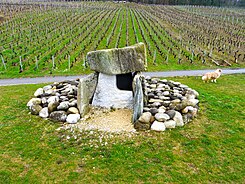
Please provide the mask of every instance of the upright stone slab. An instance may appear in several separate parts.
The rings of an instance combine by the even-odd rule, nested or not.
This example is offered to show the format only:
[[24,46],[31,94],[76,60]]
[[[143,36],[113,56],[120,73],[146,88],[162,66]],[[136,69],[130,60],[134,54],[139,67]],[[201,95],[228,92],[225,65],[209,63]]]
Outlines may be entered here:
[[133,111],[134,109],[132,120],[134,124],[139,118],[143,112],[144,102],[143,104],[144,97],[143,93],[142,84],[140,79],[140,75],[136,75],[134,78],[134,92],[133,107]]
[[87,60],[91,70],[110,75],[122,74],[139,71],[143,71],[145,70],[147,66],[146,57],[146,49],[144,43],[139,43],[132,46],[121,48],[108,49],[96,51],[92,51],[87,54]]
[[128,108],[132,109],[133,99],[133,92],[131,91],[123,90],[119,90],[116,85],[116,75],[109,75],[101,73],[99,73],[98,83],[96,89],[95,93],[93,98],[92,105],[97,106],[105,107],[108,108],[112,107],[117,108]]
[[80,112],[81,117],[82,117],[88,112],[89,108],[90,101],[92,101],[92,98],[94,94],[97,85],[98,79],[98,75],[97,73],[93,73],[84,78],[80,79],[78,89],[77,98],[77,102],[78,108]]

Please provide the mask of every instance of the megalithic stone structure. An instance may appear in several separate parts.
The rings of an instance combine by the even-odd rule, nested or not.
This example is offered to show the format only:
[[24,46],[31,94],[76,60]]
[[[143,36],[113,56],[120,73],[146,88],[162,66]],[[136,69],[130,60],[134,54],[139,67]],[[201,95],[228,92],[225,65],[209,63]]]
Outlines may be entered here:
[[94,106],[99,106],[109,108],[129,108],[134,109],[133,118],[132,118],[134,122],[141,114],[143,110],[143,93],[141,85],[141,81],[139,79],[139,74],[141,71],[145,71],[147,67],[146,50],[144,43],[139,43],[132,46],[121,48],[108,49],[95,51],[92,51],[87,54],[87,61],[91,69],[96,73],[91,75],[86,78],[81,79],[78,91],[78,107],[82,116],[84,116],[88,110],[89,103]]

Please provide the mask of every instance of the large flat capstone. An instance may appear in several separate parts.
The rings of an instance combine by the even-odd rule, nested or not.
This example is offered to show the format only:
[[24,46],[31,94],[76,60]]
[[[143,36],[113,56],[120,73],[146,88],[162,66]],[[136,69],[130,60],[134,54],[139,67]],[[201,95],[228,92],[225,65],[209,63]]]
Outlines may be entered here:
[[110,75],[123,74],[131,72],[139,71],[143,71],[145,70],[147,66],[146,55],[146,49],[144,43],[139,43],[132,46],[121,48],[109,49],[94,51],[89,52],[87,55],[87,59],[89,66],[90,64],[90,69],[95,71]]

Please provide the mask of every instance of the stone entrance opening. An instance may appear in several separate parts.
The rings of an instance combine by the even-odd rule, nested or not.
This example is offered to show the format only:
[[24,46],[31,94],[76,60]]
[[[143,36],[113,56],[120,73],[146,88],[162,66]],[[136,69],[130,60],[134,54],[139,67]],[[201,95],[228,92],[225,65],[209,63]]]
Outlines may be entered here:
[[116,85],[119,90],[121,90],[132,91],[133,89],[132,90],[133,74],[131,73],[127,73],[125,74],[120,74],[116,75]]

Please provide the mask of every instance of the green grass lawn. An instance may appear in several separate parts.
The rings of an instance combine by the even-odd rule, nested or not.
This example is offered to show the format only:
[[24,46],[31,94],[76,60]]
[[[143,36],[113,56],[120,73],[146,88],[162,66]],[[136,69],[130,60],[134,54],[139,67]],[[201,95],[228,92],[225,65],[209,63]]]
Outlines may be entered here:
[[[244,167],[245,159],[244,149],[245,145],[245,113],[244,109],[245,105],[244,93],[245,89],[245,74],[238,75],[223,75],[216,84],[212,83],[204,84],[199,77],[179,77],[171,79],[188,85],[200,93],[200,109],[198,118],[183,127],[176,128],[172,131],[168,130],[162,133],[154,132],[142,132],[132,137],[110,136],[97,132],[75,132],[71,130],[63,131],[55,131],[61,125],[29,114],[26,104],[36,89],[44,84],[0,87],[0,160],[0,183],[6,184],[11,183],[161,183],[165,182],[172,183],[244,183],[245,171]],[[68,141],[67,136],[71,137]],[[98,138],[104,136],[101,140]],[[76,140],[73,135],[77,136]]]

